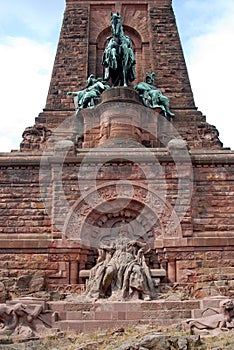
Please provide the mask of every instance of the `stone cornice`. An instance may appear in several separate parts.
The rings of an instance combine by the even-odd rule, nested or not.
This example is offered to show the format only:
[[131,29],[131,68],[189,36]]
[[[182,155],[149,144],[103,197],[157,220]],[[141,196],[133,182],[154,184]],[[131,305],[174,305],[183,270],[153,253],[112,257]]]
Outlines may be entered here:
[[[116,160],[116,162],[123,162],[129,159],[146,163],[151,162],[154,158],[163,163],[173,163],[173,158],[167,150],[166,148],[159,148],[155,149],[147,148],[137,148],[121,149],[117,148],[107,149],[104,148],[100,149],[81,149],[77,155],[73,155],[70,151],[63,163],[67,164],[71,163],[78,164],[85,158],[87,163],[100,163],[105,162],[110,159]],[[40,166],[42,160],[42,156],[44,157],[43,161],[47,161],[49,163],[61,163],[61,159],[59,156],[59,152],[53,153],[54,152],[40,153],[13,152],[11,153],[0,153],[0,166],[5,167],[14,166],[12,167],[23,166]],[[194,166],[213,165],[213,166],[222,165],[230,165],[234,164],[234,151],[228,150],[190,150],[189,153],[191,161]],[[178,149],[176,153],[176,161],[187,162],[188,160],[188,156],[183,156]]]

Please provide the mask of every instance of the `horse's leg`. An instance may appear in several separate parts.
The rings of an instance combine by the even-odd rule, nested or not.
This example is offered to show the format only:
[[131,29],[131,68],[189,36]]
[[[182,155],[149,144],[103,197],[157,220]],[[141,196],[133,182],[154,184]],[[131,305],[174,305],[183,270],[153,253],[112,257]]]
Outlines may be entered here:
[[123,74],[123,83],[124,87],[125,87],[129,86],[127,84],[127,71],[126,66],[123,66],[122,70]]
[[111,62],[112,60],[111,64],[111,68],[114,70],[118,69],[117,68],[117,61],[116,54],[116,50],[117,49],[113,48],[111,50]]
[[127,78],[128,66],[129,56],[129,52],[128,48],[126,44],[123,44],[122,47],[122,56],[123,54],[122,63],[123,80],[124,87],[127,87],[127,82],[128,84]]
[[109,71],[109,67],[110,66],[104,68],[104,78],[102,78],[106,81],[108,81],[108,80],[110,77]]

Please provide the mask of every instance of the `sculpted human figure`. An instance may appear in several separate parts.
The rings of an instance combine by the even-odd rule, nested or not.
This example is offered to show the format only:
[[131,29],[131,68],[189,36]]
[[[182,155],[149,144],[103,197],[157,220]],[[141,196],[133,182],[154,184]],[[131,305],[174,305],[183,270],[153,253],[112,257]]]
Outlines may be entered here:
[[134,67],[136,63],[135,56],[133,50],[132,42],[129,36],[125,35],[122,25],[122,17],[118,12],[114,15],[111,11],[111,27],[112,35],[107,38],[107,43],[105,47],[102,60],[102,64],[104,67],[104,79],[107,80],[111,78],[113,86],[127,86],[129,81],[135,80],[136,76],[135,69]]
[[123,228],[121,227],[117,238],[112,247],[102,247],[99,261],[91,270],[89,280],[87,284],[86,294],[91,297],[95,297],[99,298],[104,297],[109,297],[114,291],[121,291],[121,295],[123,299],[128,299],[136,296],[145,300],[150,300],[155,295],[154,284],[150,275],[150,271],[145,262],[144,253],[145,253],[146,243],[138,241],[131,241],[129,238],[129,233]]
[[25,305],[21,303],[16,303],[15,305],[9,306],[5,304],[0,304],[0,322],[1,326],[0,331],[0,335],[8,335],[15,334],[25,336],[29,336],[33,335],[36,329],[34,322],[36,320],[40,320],[44,326],[45,323],[39,315],[44,311],[42,305],[34,306],[34,309],[30,309]]
[[142,100],[143,104],[147,107],[151,108],[155,108],[160,107],[163,111],[165,116],[174,117],[174,115],[170,110],[169,103],[169,99],[165,96],[162,93],[158,88],[152,84],[156,75],[153,71],[153,73],[146,73],[146,77],[145,82],[141,82],[134,86],[134,88],[139,94]]
[[93,298],[103,298],[107,296],[109,291],[104,289],[103,282],[103,278],[108,265],[114,252],[114,248],[112,247],[103,246],[98,249],[98,253],[99,255],[97,260],[97,264],[91,269],[89,279],[86,285],[86,295],[87,295]]
[[0,335],[10,335],[15,329],[18,323],[18,318],[14,310],[5,304],[0,304],[0,322],[2,326],[0,329]]
[[73,95],[74,97],[74,102],[76,114],[80,109],[86,108],[90,108],[94,107],[95,103],[95,99],[100,97],[103,91],[104,91],[109,88],[109,86],[106,82],[99,78],[98,79],[94,78],[94,74],[91,74],[88,78],[85,89],[75,92],[70,91],[66,94],[69,95]]

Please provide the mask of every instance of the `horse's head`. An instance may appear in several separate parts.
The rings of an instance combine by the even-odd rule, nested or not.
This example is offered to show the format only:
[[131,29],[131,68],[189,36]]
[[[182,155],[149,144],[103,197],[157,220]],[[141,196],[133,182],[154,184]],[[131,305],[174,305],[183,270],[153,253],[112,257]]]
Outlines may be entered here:
[[122,34],[122,30],[123,30],[121,22],[122,18],[120,14],[118,12],[115,14],[114,15],[111,11],[111,28],[113,36],[117,36],[117,37],[121,35]]

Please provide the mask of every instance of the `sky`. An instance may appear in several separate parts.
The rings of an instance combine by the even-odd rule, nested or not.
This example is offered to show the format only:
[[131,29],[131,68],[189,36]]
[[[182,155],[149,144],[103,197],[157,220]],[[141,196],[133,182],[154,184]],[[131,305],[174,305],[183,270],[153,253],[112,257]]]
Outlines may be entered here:
[[[7,152],[18,149],[22,138],[22,134],[25,128],[34,124],[35,119],[45,106],[63,15],[65,7],[65,0],[12,0],[8,1],[0,0],[0,85],[1,107],[0,152]],[[226,147],[234,148],[234,139],[233,135],[234,123],[233,89],[234,75],[234,0],[173,0],[173,6],[185,57],[196,106],[206,117],[207,122],[216,126],[220,134],[220,139]]]

